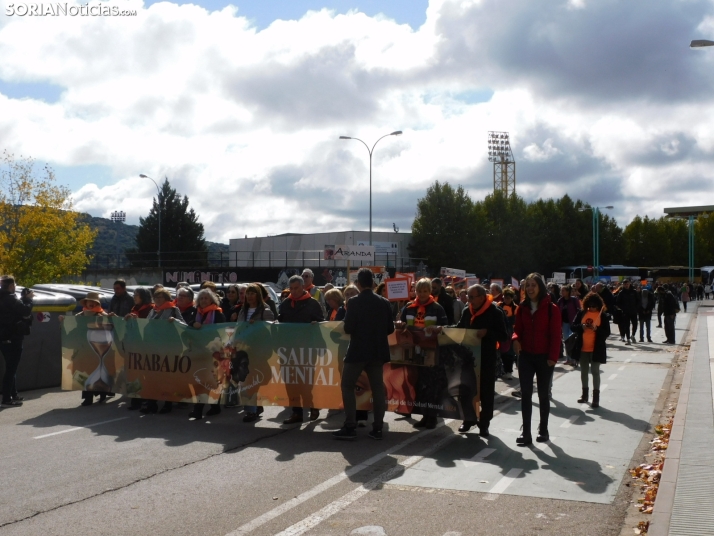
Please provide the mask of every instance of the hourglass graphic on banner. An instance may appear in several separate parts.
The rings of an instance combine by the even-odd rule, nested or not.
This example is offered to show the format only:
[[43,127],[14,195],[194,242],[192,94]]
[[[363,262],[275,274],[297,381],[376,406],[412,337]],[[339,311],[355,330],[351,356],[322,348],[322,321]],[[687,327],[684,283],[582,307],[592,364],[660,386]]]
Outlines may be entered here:
[[89,391],[107,392],[111,392],[113,385],[113,379],[110,375],[104,363],[105,356],[111,347],[113,340],[113,324],[109,323],[105,324],[87,324],[87,339],[90,345],[99,358],[99,365],[96,370],[90,374],[85,383],[84,388]]

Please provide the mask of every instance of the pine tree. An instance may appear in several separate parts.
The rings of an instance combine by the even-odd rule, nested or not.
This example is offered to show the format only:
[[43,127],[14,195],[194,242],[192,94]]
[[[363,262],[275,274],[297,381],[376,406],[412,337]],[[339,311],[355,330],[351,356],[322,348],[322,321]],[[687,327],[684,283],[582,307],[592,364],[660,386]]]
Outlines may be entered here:
[[149,267],[158,266],[159,260],[159,210],[161,210],[161,234],[160,263],[162,267],[183,268],[199,268],[207,265],[208,250],[204,236],[204,228],[193,209],[189,208],[189,200],[187,196],[181,197],[166,178],[161,186],[158,198],[154,199],[152,209],[146,218],[140,218],[140,226],[136,238],[137,248],[126,252],[133,267]]

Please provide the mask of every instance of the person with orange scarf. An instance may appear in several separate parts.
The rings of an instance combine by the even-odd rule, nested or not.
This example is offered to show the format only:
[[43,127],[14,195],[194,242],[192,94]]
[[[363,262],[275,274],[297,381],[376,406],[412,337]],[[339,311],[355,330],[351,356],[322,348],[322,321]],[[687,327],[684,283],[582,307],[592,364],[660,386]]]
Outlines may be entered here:
[[[448,318],[445,310],[432,295],[432,281],[427,278],[422,278],[416,284],[416,299],[408,303],[402,311],[400,321],[395,323],[395,329],[413,328],[420,329],[430,328],[436,333],[441,332],[441,326],[448,325]],[[420,401],[429,403],[430,407],[423,407],[423,418],[413,425],[418,428],[423,427],[430,429],[436,428],[437,422],[437,407],[440,403],[440,393],[437,386],[440,380],[444,376],[442,364],[434,367],[419,367],[418,391],[421,394],[417,396]]]
[[[153,294],[154,304],[146,317],[149,320],[167,320],[170,322],[177,320],[180,322],[185,323],[179,309],[175,304],[169,291],[162,287],[155,289]],[[158,401],[154,400],[145,399],[142,404],[140,411],[142,413],[156,413],[159,411],[158,406]],[[173,403],[166,401],[160,413],[167,413],[171,411]]]
[[478,425],[480,437],[488,437],[490,422],[493,418],[495,391],[497,352],[499,341],[504,341],[509,337],[504,313],[494,302],[493,298],[482,285],[477,284],[467,288],[468,305],[456,327],[477,330],[477,334],[481,341],[481,361],[480,365],[479,390],[481,405],[481,410],[478,422],[464,421],[459,429],[460,433],[466,433],[474,425]]
[[[190,326],[196,329],[200,329],[205,325],[225,323],[226,319],[220,306],[219,298],[213,291],[208,288],[201,289],[196,297],[197,309],[194,323]],[[189,419],[195,421],[203,419],[203,413],[204,403],[196,403],[189,415]],[[218,415],[221,411],[220,402],[220,397],[219,402],[211,405],[210,409],[207,411],[206,416]],[[217,388],[221,389],[220,384]]]
[[[82,311],[77,313],[75,316],[87,316],[91,317],[102,316],[108,316],[101,305],[99,293],[95,292],[89,292],[84,299],[80,300],[80,304],[82,305]],[[83,406],[88,406],[93,404],[94,396],[99,395],[99,402],[103,402],[108,398],[114,397],[114,393],[99,392],[83,390],[82,395],[83,402],[80,404]],[[64,315],[60,315],[59,320],[61,323],[64,319]]]
[[[278,322],[283,323],[314,323],[324,321],[324,314],[319,302],[311,296],[309,292],[305,290],[303,277],[295,275],[288,280],[289,288],[289,293],[287,297],[279,306]],[[313,408],[311,406],[312,401],[311,397],[304,397],[302,406],[294,406],[292,409],[292,414],[289,418],[284,420],[282,424],[291,424],[303,422],[304,416],[304,406],[310,407],[310,420],[315,422],[319,417],[319,409]]]

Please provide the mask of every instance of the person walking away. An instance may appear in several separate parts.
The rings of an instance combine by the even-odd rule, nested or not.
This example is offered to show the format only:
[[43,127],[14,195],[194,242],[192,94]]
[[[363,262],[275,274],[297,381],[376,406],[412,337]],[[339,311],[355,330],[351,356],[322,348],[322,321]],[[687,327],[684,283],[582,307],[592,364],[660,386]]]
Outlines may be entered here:
[[22,355],[24,337],[29,334],[32,318],[32,310],[34,293],[29,289],[23,289],[20,300],[16,295],[16,286],[14,277],[9,275],[0,278],[0,352],[3,356],[5,363],[5,371],[2,384],[2,396],[1,405],[5,407],[17,407],[22,406],[23,397],[18,394],[16,386],[16,374]]
[[710,284],[706,284],[704,287],[704,291],[705,299],[709,299],[712,292],[712,285]]
[[576,340],[573,352],[573,357],[580,362],[581,372],[582,396],[577,402],[582,404],[588,402],[589,394],[589,371],[593,376],[593,395],[591,407],[595,408],[599,407],[600,399],[600,371],[599,366],[606,363],[606,341],[610,333],[610,323],[604,308],[604,303],[597,293],[591,292],[583,299],[583,309],[578,312],[570,327],[576,335]]
[[645,327],[646,329],[647,341],[651,343],[651,319],[655,304],[654,294],[648,286],[644,287],[638,291],[638,317],[640,325],[640,342],[644,342]]
[[666,339],[663,343],[668,344],[676,344],[675,333],[675,327],[676,314],[680,311],[676,297],[668,290],[663,287],[659,287],[657,291],[659,298],[663,304],[664,328]]
[[128,293],[126,290],[126,282],[122,279],[118,279],[113,283],[114,294],[109,305],[109,316],[118,316],[123,318],[130,313],[134,305],[134,300]]
[[[289,295],[280,305],[278,311],[278,321],[282,323],[314,323],[324,321],[323,309],[320,304],[304,287],[305,278],[300,276],[294,275],[289,280]],[[292,416],[284,420],[282,424],[291,424],[303,422],[304,414],[304,408],[301,406],[296,406],[292,408]],[[315,422],[319,417],[319,410],[315,408],[310,408],[310,420]]]
[[[248,284],[245,294],[245,302],[237,317],[237,322],[248,322],[252,324],[257,321],[273,321],[275,318],[272,311],[267,304],[264,303],[261,290],[257,284]],[[245,415],[242,421],[248,423],[253,422],[259,419],[264,410],[263,406],[248,406],[244,407]],[[237,393],[229,393],[229,400],[237,398]],[[237,401],[233,405],[237,405]]]
[[521,388],[522,434],[517,439],[517,446],[526,446],[532,444],[531,424],[532,410],[533,378],[536,377],[539,402],[540,420],[536,441],[545,442],[549,440],[548,425],[550,409],[549,389],[554,367],[559,357],[562,332],[560,312],[557,306],[551,302],[545,283],[540,274],[532,273],[526,279],[524,285],[527,299],[517,310],[514,331],[514,345],[516,353],[519,357],[519,379]]
[[356,437],[357,418],[355,389],[359,378],[363,371],[367,373],[373,396],[373,408],[374,418],[372,430],[368,434],[372,439],[381,440],[383,436],[383,421],[386,408],[386,399],[383,378],[383,365],[390,360],[388,337],[395,330],[390,302],[373,292],[373,272],[366,268],[362,268],[358,271],[357,282],[360,294],[350,300],[344,322],[344,330],[351,338],[344,360],[341,383],[342,394],[345,411],[345,425],[332,435],[339,439],[352,439]]
[[[558,307],[560,311],[562,324],[562,335],[563,341],[566,341],[571,334],[571,325],[577,314],[581,309],[581,303],[580,299],[572,295],[572,287],[566,284],[561,288],[560,297],[557,302]],[[566,359],[566,363],[572,366],[576,366],[578,362],[573,359],[571,355],[567,355],[567,349],[565,349]],[[560,348],[564,348],[563,344]]]
[[689,287],[686,283],[682,285],[681,290],[680,297],[683,307],[684,312],[686,313],[687,311],[687,304],[689,303],[690,299],[690,291]]
[[[621,313],[618,324],[619,328],[621,341],[626,341],[627,345],[631,344],[630,338],[634,343],[637,329],[637,313],[638,309],[637,300],[637,293],[632,287],[632,283],[628,278],[623,281],[622,287],[616,298],[616,306],[620,309]],[[632,332],[630,337],[630,326],[632,326]]]
[[[431,328],[433,333],[440,333],[442,326],[448,325],[447,314],[443,307],[436,301],[433,295],[434,287],[433,282],[427,278],[423,278],[416,282],[416,299],[405,306],[401,313],[400,320],[395,327],[402,330],[411,327],[420,329]],[[424,401],[434,407],[424,407],[422,419],[413,425],[418,428],[424,427],[431,430],[437,426],[437,411],[435,406],[439,404],[438,393],[433,387],[437,383],[444,366],[442,363],[432,367],[420,367],[419,376],[419,386],[432,398]],[[440,366],[442,370],[437,370]]]
[[513,380],[513,367],[516,360],[516,356],[512,344],[513,329],[515,322],[515,317],[517,306],[514,301],[516,295],[514,289],[508,288],[503,291],[503,302],[500,306],[505,316],[507,335],[507,340],[501,344],[501,355],[504,368],[503,380]]
[[481,356],[479,382],[478,390],[480,395],[481,405],[481,410],[478,423],[464,421],[458,431],[465,434],[473,425],[477,424],[479,428],[479,436],[484,437],[489,437],[489,426],[493,416],[495,393],[497,351],[499,341],[505,341],[508,336],[504,313],[494,301],[493,296],[487,293],[486,288],[477,284],[468,288],[467,293],[470,305],[464,311],[460,320],[456,327],[477,330],[477,335],[481,340]]
[[452,325],[455,323],[453,315],[454,311],[452,298],[446,293],[442,280],[439,278],[434,278],[431,282],[431,294],[437,302],[444,310],[446,314],[448,325]]

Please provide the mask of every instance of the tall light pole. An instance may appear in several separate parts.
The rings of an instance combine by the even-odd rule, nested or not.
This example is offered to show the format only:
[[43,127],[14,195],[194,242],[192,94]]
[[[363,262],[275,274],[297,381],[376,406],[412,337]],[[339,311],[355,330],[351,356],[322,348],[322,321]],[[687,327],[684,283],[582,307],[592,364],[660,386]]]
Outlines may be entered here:
[[578,210],[582,212],[588,210],[592,210],[593,236],[593,277],[599,276],[599,268],[600,264],[599,251],[599,223],[600,209],[613,209],[613,206],[600,207],[594,206],[592,207],[582,207]]
[[344,140],[356,140],[362,142],[368,150],[369,156],[369,167],[370,173],[369,184],[370,188],[369,203],[369,245],[372,246],[372,157],[374,149],[377,143],[382,139],[389,136],[397,136],[402,134],[402,131],[395,131],[379,138],[374,144],[370,150],[369,146],[364,141],[358,138],[346,136],[340,136],[339,139]]
[[158,266],[161,267],[161,211],[161,203],[160,190],[156,181],[152,178],[144,174],[138,175],[142,178],[146,178],[150,180],[155,184],[157,191],[157,204],[159,205],[158,216],[158,248],[157,252],[158,262]]

